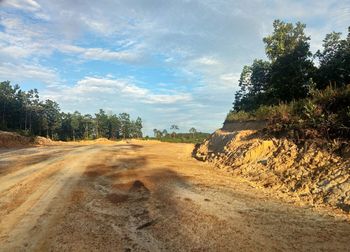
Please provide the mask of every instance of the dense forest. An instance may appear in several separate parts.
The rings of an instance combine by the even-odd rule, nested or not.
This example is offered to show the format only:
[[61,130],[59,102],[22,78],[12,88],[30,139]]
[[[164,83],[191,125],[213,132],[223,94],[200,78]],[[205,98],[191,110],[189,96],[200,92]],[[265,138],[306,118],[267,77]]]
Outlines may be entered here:
[[94,116],[89,114],[83,115],[77,111],[73,113],[65,113],[60,110],[59,104],[51,100],[47,100],[43,101],[39,99],[39,95],[36,89],[24,91],[17,85],[13,85],[8,81],[0,82],[0,130],[6,130],[17,131],[27,135],[39,135],[47,137],[57,140],[68,140],[91,139],[102,137],[111,139],[126,138],[137,138],[142,137],[142,121],[140,117],[135,120],[131,120],[130,115],[126,113],[122,113],[118,115],[112,114],[107,114],[104,110],[100,109]]
[[343,38],[341,32],[333,32],[326,35],[323,41],[323,48],[312,55],[310,48],[310,37],[305,34],[305,25],[299,22],[295,24],[275,20],[273,24],[273,33],[263,39],[268,60],[256,59],[252,65],[244,66],[239,81],[239,89],[236,93],[233,108],[227,116],[226,121],[254,119],[268,119],[273,130],[286,129],[307,128],[314,129],[314,133],[329,137],[350,137],[350,26],[347,37]]

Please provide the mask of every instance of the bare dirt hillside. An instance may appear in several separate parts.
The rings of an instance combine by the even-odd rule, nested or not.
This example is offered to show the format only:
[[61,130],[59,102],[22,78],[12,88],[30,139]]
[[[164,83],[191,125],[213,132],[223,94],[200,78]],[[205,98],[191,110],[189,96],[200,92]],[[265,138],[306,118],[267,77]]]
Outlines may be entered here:
[[22,136],[16,133],[8,132],[4,131],[0,131],[0,147],[16,147],[27,146],[34,143],[32,138]]
[[50,145],[54,144],[54,142],[47,138],[41,137],[40,136],[36,137],[29,137],[23,136],[17,133],[12,132],[0,131],[0,147],[6,148],[17,147],[25,147],[37,145]]
[[336,154],[332,148],[327,148],[326,143],[317,143],[317,141],[307,141],[299,145],[287,139],[283,138],[278,139],[271,137],[267,138],[261,133],[251,130],[246,130],[230,132],[218,130],[205,142],[197,148],[194,154],[197,159],[204,160],[214,164],[217,167],[227,170],[235,176],[239,176],[248,179],[254,185],[267,188],[283,197],[288,196],[292,197],[296,203],[303,203],[315,206],[329,206],[335,209],[339,209],[347,213],[350,213],[350,160],[348,156],[348,151],[345,147]]
[[349,250],[350,221],[347,215],[330,216],[326,211],[281,202],[272,197],[268,190],[255,189],[241,179],[233,177],[191,157],[193,145],[135,141],[122,143],[106,143],[102,143],[49,146],[17,149],[1,149],[0,154],[0,251],[344,251]]

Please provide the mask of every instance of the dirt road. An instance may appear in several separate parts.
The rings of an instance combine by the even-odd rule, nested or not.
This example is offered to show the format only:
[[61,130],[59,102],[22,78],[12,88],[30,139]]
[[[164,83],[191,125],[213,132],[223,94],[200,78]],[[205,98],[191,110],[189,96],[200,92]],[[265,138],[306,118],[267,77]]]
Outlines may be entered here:
[[133,142],[108,145],[99,144],[83,145],[68,145],[6,150],[0,150],[0,251],[254,251],[350,251],[350,222],[346,218],[332,217],[318,211],[281,202],[272,198],[265,192],[251,187],[247,184],[191,158],[192,145],[148,142]]

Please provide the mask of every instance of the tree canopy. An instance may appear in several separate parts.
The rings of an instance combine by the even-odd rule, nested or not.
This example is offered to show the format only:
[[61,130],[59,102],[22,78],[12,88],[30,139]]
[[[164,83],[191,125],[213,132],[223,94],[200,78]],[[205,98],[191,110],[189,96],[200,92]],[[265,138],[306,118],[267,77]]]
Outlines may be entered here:
[[[299,22],[295,24],[287,23],[276,19],[273,24],[273,33],[263,38],[265,50],[268,61],[257,59],[249,66],[244,66],[239,81],[239,89],[236,93],[234,102],[233,111],[250,111],[255,110],[263,105],[272,105],[304,98],[310,94],[310,90],[314,88],[322,89],[331,84],[338,86],[343,86],[350,83],[350,27],[348,37],[342,40],[341,33],[335,33],[327,34],[323,42],[323,50],[319,51],[313,56],[310,50],[310,37],[305,34],[306,25]],[[317,58],[319,62],[319,66],[317,68],[312,60]]]
[[142,137],[142,119],[138,116],[136,120],[131,119],[129,114],[123,113],[118,115],[110,113],[108,115],[102,108],[93,116],[89,114],[84,115],[77,111],[73,113],[66,113],[61,111],[59,104],[51,100],[40,101],[39,94],[36,89],[24,91],[17,85],[12,86],[9,81],[0,82],[0,109],[1,113],[0,130],[8,130],[21,131],[28,135],[39,135],[59,140],[91,139],[101,137],[112,139],[123,138],[138,138]]

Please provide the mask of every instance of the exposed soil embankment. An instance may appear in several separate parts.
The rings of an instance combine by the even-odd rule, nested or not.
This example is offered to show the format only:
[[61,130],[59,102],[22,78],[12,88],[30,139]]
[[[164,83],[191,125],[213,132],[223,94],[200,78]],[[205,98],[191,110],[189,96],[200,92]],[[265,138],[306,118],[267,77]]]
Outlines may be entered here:
[[350,213],[350,160],[345,153],[341,154],[335,154],[333,148],[327,148],[322,144],[315,141],[307,141],[300,146],[290,140],[282,138],[266,138],[256,131],[246,130],[230,132],[218,130],[206,141],[195,149],[194,156],[198,159],[214,163],[217,167],[226,169],[236,175],[246,178],[255,184],[266,188],[270,188],[283,195],[291,195],[303,202],[313,205],[327,205],[344,211]]
[[49,145],[53,144],[53,141],[47,138],[38,136],[36,137],[29,137],[23,136],[17,133],[12,132],[0,131],[0,147],[10,148],[13,147],[23,147],[35,145]]

